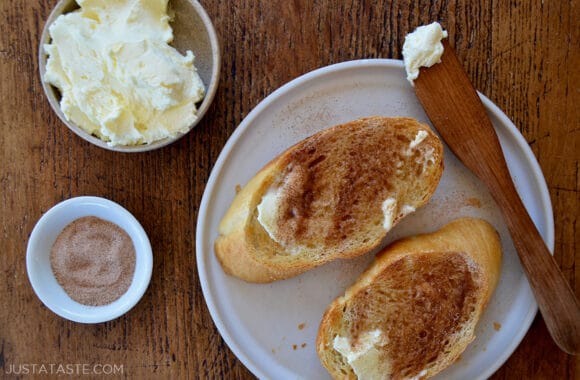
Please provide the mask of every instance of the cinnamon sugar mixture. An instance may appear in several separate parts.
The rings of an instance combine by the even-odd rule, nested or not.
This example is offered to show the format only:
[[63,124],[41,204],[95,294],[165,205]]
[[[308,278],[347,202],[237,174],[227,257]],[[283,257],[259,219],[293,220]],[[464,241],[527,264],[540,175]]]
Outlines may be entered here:
[[121,297],[128,289],[131,283],[135,269],[136,254],[134,245],[127,232],[115,224],[93,216],[88,216],[77,219],[65,227],[58,236],[51,250],[50,256],[51,268],[58,282],[72,299],[86,305],[98,306],[111,303]]

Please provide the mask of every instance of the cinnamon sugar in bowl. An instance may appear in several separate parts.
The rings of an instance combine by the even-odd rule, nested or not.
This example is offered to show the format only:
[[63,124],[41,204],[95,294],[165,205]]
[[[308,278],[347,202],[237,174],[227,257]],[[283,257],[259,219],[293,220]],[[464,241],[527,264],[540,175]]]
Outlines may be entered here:
[[66,200],[53,207],[40,218],[33,230],[28,241],[26,262],[29,279],[33,289],[45,306],[58,315],[72,321],[84,323],[98,323],[115,319],[130,310],[141,299],[150,282],[153,263],[151,246],[148,237],[140,224],[131,213],[116,203],[106,199],[97,197],[84,196]]

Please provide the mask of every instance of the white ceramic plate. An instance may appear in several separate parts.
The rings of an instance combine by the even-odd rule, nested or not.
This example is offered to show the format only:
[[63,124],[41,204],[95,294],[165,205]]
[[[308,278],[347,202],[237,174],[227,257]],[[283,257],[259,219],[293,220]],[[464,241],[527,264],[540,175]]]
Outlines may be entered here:
[[[372,253],[354,260],[334,262],[291,279],[270,284],[250,284],[224,274],[213,253],[213,243],[217,235],[217,226],[233,199],[236,185],[243,185],[267,162],[294,143],[324,128],[364,116],[411,116],[425,123],[429,122],[406,77],[401,61],[379,59],[351,61],[322,68],[295,79],[270,95],[247,116],[235,131],[221,153],[212,172],[200,206],[196,242],[198,270],[206,302],[215,323],[230,348],[255,375],[263,379],[324,379],[330,377],[319,363],[315,350],[315,339],[321,317],[328,304],[351,284],[371,261]],[[462,216],[474,216],[484,218],[494,225],[501,235],[504,253],[501,277],[497,289],[476,330],[477,337],[458,361],[439,375],[438,379],[484,379],[494,373],[513,352],[529,328],[537,309],[536,304],[500,212],[484,186],[446,149],[444,173],[439,186],[430,203],[405,219],[391,231],[389,241],[407,235],[435,230],[447,222]],[[554,234],[552,208],[544,178],[533,154],[522,136],[506,116],[490,100],[481,96],[498,134],[513,178],[527,208],[549,248],[553,250]]]

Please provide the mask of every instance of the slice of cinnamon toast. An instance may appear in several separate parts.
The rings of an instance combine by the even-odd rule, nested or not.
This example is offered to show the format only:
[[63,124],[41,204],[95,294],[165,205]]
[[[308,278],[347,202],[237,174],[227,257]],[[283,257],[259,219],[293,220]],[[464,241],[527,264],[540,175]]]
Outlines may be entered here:
[[475,327],[498,282],[502,256],[499,236],[490,224],[480,219],[464,218],[453,221],[434,233],[403,239],[390,245],[380,252],[370,266],[344,294],[329,305],[323,317],[317,336],[317,352],[322,364],[335,379],[425,379],[434,375],[454,362],[474,338]]
[[443,171],[443,147],[441,142],[428,126],[409,118],[368,117],[356,120],[326,129],[294,145],[267,164],[240,190],[219,226],[219,234],[214,246],[217,257],[227,273],[251,282],[268,282],[292,277],[336,258],[352,258],[370,251],[379,245],[389,230],[405,216],[427,203],[437,186]]

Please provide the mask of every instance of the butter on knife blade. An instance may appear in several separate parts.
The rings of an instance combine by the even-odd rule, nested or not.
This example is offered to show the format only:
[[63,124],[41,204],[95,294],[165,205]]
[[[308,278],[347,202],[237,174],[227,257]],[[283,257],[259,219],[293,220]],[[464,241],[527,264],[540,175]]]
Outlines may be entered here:
[[430,67],[437,63],[441,63],[441,57],[444,50],[441,40],[448,37],[448,33],[443,29],[439,23],[434,22],[428,25],[420,26],[413,32],[407,35],[403,47],[403,54],[405,67],[407,74],[407,79],[413,86],[413,81],[418,77],[420,67]]

